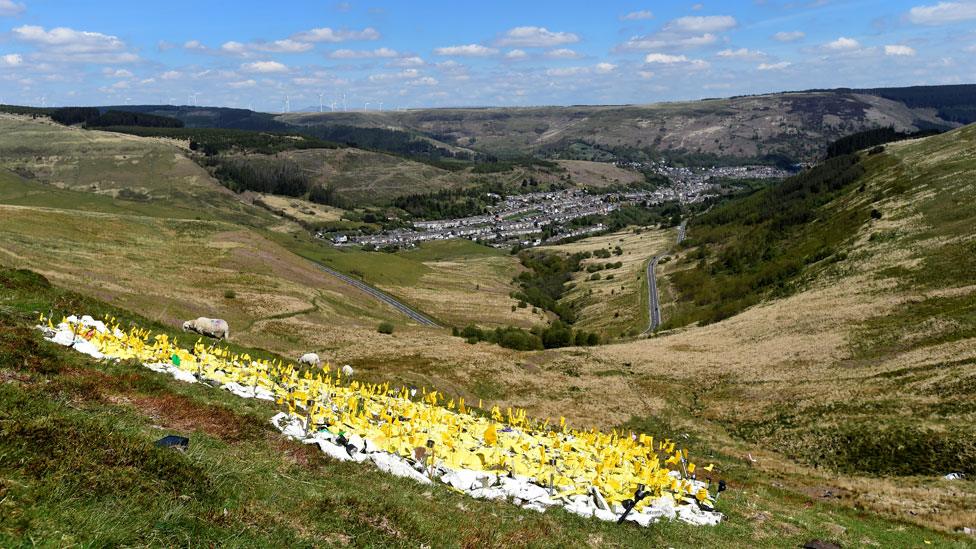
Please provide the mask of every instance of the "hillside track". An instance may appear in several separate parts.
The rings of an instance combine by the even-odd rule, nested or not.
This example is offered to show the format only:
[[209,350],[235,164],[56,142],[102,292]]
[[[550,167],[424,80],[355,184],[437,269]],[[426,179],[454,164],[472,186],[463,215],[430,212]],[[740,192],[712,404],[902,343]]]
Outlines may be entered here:
[[425,326],[434,327],[442,327],[425,315],[413,309],[380,290],[352,277],[313,261],[312,263],[317,267],[327,273],[386,303],[418,323]]
[[[658,255],[653,257],[648,263],[646,274],[648,283],[648,291],[649,325],[644,334],[652,332],[660,326],[661,322],[661,316],[658,290],[657,290],[655,270],[658,262],[662,256]],[[678,229],[676,243],[680,244],[686,237],[687,220],[683,220]]]

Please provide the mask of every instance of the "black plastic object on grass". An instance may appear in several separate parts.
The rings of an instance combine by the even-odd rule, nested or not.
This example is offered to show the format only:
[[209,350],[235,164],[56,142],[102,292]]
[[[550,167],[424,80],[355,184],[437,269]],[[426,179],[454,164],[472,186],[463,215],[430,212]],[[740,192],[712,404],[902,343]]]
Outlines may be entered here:
[[162,438],[155,443],[156,446],[166,448],[173,448],[182,452],[188,450],[189,438],[173,435],[169,435]]

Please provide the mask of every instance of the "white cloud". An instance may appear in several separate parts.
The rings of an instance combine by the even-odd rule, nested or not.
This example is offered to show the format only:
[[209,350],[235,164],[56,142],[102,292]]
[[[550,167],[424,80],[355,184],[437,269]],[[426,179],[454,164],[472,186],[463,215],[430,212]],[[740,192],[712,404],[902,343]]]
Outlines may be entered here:
[[519,49],[514,49],[509,51],[505,54],[505,58],[510,60],[514,60],[523,59],[527,57],[527,53],[523,50]]
[[553,77],[563,77],[580,75],[588,72],[588,68],[584,67],[562,67],[558,68],[551,68],[546,70],[545,75]]
[[494,55],[498,53],[498,49],[491,48],[476,44],[468,44],[466,45],[460,45],[436,48],[434,50],[434,54],[442,56],[464,56],[481,57]]
[[276,53],[298,53],[310,51],[314,46],[306,42],[302,42],[289,39],[284,39],[271,42],[256,42],[248,45],[252,49],[258,51]]
[[288,67],[280,62],[274,61],[256,61],[256,62],[241,64],[241,69],[248,72],[263,73],[280,73],[288,71]]
[[0,16],[14,16],[23,12],[26,8],[24,4],[15,2],[12,0],[0,0]]
[[644,62],[647,64],[666,65],[667,66],[682,65],[691,70],[697,70],[706,69],[710,67],[709,63],[703,60],[697,59],[691,59],[684,55],[675,55],[659,53],[650,53],[645,56]]
[[968,1],[963,1],[959,2],[940,2],[934,5],[926,5],[913,7],[908,14],[908,20],[915,24],[928,25],[937,25],[948,24],[976,19],[976,2]]
[[184,43],[183,46],[184,49],[192,51],[206,51],[207,47],[197,40],[189,40]]
[[641,10],[637,11],[634,11],[620,17],[621,20],[645,20],[653,18],[653,13],[648,10]]
[[857,40],[845,37],[839,37],[839,38],[824,45],[825,49],[836,51],[849,51],[859,49],[861,45]]
[[641,79],[648,80],[652,79],[655,75],[655,73],[651,71],[646,71],[642,70],[637,72],[638,75]]
[[581,55],[575,51],[571,49],[563,48],[551,50],[545,53],[546,57],[558,59],[575,59],[581,57]]
[[766,55],[764,52],[755,50],[750,50],[746,48],[741,48],[739,49],[727,49],[720,51],[716,54],[719,57],[730,59],[753,60],[764,58]]
[[23,61],[23,57],[19,54],[7,54],[3,55],[0,55],[0,67],[16,67],[22,65]]
[[396,73],[383,73],[371,75],[368,79],[372,82],[381,82],[393,80],[398,80],[417,79],[421,76],[417,69],[406,69]]
[[790,62],[782,61],[784,62],[773,63],[771,64],[763,63],[757,66],[757,69],[761,71],[774,71],[783,70],[787,68],[792,65]]
[[617,65],[606,62],[601,62],[591,67],[585,66],[561,67],[547,69],[545,72],[546,76],[555,77],[562,77],[577,76],[589,74],[607,74],[611,73],[617,69]]
[[115,78],[130,78],[134,76],[132,72],[128,70],[124,69],[116,69],[106,68],[102,71],[105,76]]
[[78,62],[105,63],[128,63],[138,60],[138,56],[127,51],[127,45],[118,37],[96,32],[80,31],[64,27],[59,27],[46,30],[42,26],[25,25],[13,29],[12,34],[15,39],[32,44],[42,50],[44,58],[48,60]]
[[543,27],[529,26],[522,26],[510,29],[497,41],[497,45],[511,47],[551,47],[568,44],[575,43],[580,40],[576,34],[565,32],[553,32]]
[[685,63],[690,60],[684,55],[673,55],[658,53],[651,53],[646,55],[645,59],[645,63],[652,64],[672,64]]
[[885,55],[890,56],[912,56],[916,55],[916,50],[908,46],[902,45],[885,45],[884,47]]
[[422,66],[426,64],[426,63],[421,57],[417,56],[409,56],[407,57],[402,57],[390,62],[389,65],[403,67],[409,67]]
[[25,25],[13,29],[13,34],[16,39],[48,48],[55,48],[62,53],[90,53],[117,52],[125,49],[125,44],[117,37],[96,32],[80,31],[64,27],[53,28],[49,31],[39,26]]
[[336,30],[326,27],[321,28],[317,28],[295,34],[292,39],[299,42],[313,42],[311,43],[326,42],[335,43],[349,41],[361,41],[376,40],[381,37],[380,33],[372,27],[368,27],[358,31],[345,29]]
[[178,79],[183,76],[181,72],[170,70],[172,71],[167,71],[161,74],[160,78],[164,80],[174,80]]
[[652,37],[633,37],[619,47],[618,49],[627,50],[675,49],[697,48],[715,44],[720,39],[717,35],[710,33],[700,35],[686,36],[682,37],[673,35],[656,35]]
[[725,31],[736,27],[738,23],[735,18],[731,16],[724,15],[722,16],[687,16],[676,19],[670,22],[666,25],[665,30],[680,32],[699,33],[708,33]]
[[377,58],[392,58],[396,57],[400,54],[391,48],[382,47],[372,50],[362,50],[340,49],[330,53],[328,57],[335,59],[354,59]]
[[407,82],[408,85],[417,86],[435,86],[439,83],[435,78],[427,76],[427,77],[418,78],[418,79]]
[[251,88],[256,86],[257,82],[253,79],[246,79],[248,80],[237,81],[228,83],[227,86],[233,89],[238,89]]
[[806,36],[804,32],[800,31],[781,31],[773,35],[773,39],[777,41],[786,43],[795,42],[801,40]]

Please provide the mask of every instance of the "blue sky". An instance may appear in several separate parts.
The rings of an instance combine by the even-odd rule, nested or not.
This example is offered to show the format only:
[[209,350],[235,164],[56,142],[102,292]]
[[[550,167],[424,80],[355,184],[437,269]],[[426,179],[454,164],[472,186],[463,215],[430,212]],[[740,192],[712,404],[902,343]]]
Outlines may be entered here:
[[755,0],[732,2],[461,1],[365,2],[281,1],[106,1],[0,0],[0,102],[23,104],[70,105],[168,103],[248,107],[268,111],[284,111],[287,96],[292,111],[319,104],[319,93],[326,108],[357,110],[431,106],[610,104],[651,102],[826,87],[863,87],[976,82],[976,0],[939,1],[925,0]]

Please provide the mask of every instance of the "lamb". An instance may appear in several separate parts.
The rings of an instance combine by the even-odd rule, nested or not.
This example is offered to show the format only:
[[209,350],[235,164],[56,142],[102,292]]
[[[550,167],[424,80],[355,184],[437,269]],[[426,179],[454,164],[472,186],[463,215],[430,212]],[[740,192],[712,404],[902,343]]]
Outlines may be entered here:
[[184,331],[191,331],[209,337],[217,339],[229,339],[229,327],[227,321],[220,319],[212,319],[204,317],[200,317],[196,319],[184,322],[182,327]]
[[306,353],[301,356],[299,360],[299,365],[306,365],[310,366],[317,367],[321,365],[321,360],[319,356],[315,353]]
[[353,368],[349,365],[348,364],[343,366],[341,370],[343,375],[348,378],[353,376],[354,372]]

